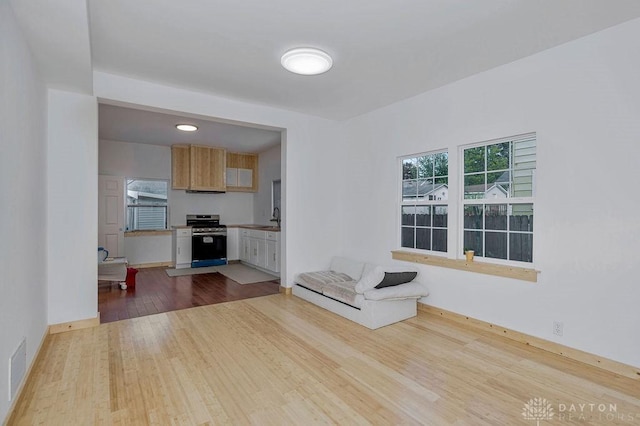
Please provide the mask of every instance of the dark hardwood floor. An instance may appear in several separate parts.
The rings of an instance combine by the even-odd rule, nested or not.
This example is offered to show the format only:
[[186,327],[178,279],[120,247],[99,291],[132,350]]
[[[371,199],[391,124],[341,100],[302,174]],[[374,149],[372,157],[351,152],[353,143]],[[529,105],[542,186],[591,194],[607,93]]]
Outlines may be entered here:
[[121,290],[116,283],[98,282],[98,310],[100,314],[101,323],[105,323],[159,313],[267,295],[279,293],[279,280],[260,283],[242,285],[218,273],[202,274],[186,276],[170,277],[165,273],[165,268],[140,269],[136,277],[136,284],[135,289]]

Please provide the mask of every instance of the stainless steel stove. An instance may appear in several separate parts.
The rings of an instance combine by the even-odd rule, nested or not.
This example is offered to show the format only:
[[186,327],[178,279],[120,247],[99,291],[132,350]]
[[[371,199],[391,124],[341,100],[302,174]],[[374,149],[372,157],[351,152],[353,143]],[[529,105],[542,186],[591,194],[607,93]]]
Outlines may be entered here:
[[186,215],[186,224],[192,227],[192,268],[227,264],[226,246],[227,230],[225,225],[221,225],[219,215]]

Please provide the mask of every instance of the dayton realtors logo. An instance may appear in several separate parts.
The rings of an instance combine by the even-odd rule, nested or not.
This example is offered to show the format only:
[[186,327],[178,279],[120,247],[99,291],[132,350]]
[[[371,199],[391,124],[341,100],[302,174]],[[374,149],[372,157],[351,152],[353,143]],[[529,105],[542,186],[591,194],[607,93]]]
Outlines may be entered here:
[[542,398],[533,398],[524,404],[522,415],[525,420],[535,420],[537,426],[539,426],[541,420],[552,420],[554,414],[554,410],[551,403],[549,403],[546,399]]
[[581,422],[591,422],[606,423],[635,422],[640,421],[640,413],[624,412],[619,412],[616,403],[610,403],[578,402],[574,403],[558,401],[554,404],[543,398],[533,398],[524,404],[522,416],[525,420],[536,421],[536,426],[540,426],[541,421],[570,422],[570,423]]

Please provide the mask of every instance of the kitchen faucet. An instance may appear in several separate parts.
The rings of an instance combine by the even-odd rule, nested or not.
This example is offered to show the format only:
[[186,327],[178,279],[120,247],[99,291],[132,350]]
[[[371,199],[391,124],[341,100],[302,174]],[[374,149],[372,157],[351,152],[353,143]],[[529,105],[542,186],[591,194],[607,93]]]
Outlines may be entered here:
[[273,211],[273,218],[269,220],[271,221],[275,221],[277,223],[277,227],[280,228],[281,224],[280,209],[277,207],[275,207]]

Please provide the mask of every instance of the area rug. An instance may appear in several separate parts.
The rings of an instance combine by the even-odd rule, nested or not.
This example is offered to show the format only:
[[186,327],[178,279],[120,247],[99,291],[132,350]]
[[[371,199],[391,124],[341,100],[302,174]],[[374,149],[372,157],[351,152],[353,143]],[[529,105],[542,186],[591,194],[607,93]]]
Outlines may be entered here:
[[218,272],[219,266],[211,266],[207,267],[192,268],[176,269],[165,269],[165,271],[169,277],[173,277],[191,275],[199,274],[212,273]]
[[218,266],[216,271],[240,284],[249,284],[275,280],[280,278],[278,277],[241,264],[230,264],[228,265]]

